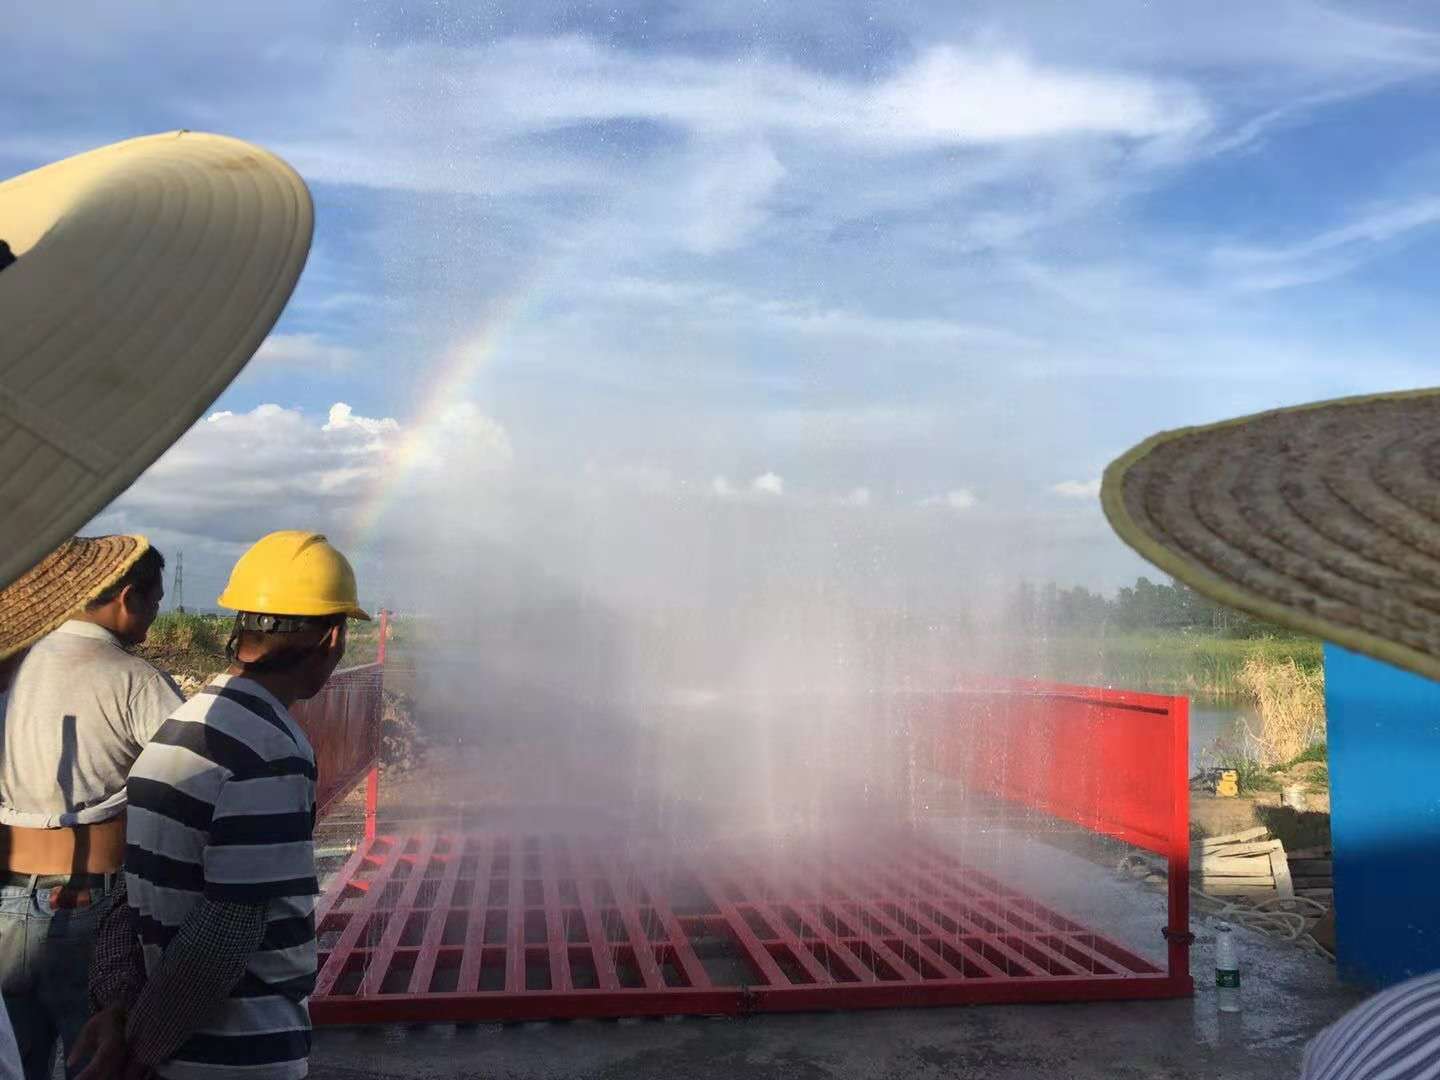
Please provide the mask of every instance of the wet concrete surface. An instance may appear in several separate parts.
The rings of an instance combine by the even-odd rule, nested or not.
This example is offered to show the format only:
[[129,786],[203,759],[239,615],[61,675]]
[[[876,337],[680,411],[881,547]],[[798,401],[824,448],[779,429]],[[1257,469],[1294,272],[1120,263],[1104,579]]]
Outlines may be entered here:
[[1307,1040],[1360,999],[1359,992],[1337,985],[1332,964],[1297,947],[1236,930],[1242,956],[1244,1009],[1240,1014],[1218,1014],[1213,986],[1213,938],[1203,922],[1197,920],[1193,964],[1199,986],[1194,999],[1152,1002],[1001,1006],[755,1017],[743,1020],[591,1021],[541,1024],[322,1029],[316,1033],[311,1075],[326,1080],[518,1078],[744,1078],[790,1080],[910,1077],[1005,1078],[1033,1077],[1122,1080],[1145,1078],[1282,1078],[1295,1076]]

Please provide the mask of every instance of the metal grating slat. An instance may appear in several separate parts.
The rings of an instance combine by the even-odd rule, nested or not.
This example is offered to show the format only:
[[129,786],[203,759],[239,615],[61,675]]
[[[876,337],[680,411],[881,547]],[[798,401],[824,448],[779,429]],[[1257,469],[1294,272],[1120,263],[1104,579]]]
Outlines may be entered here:
[[457,1021],[727,1013],[1005,1001],[1184,996],[1191,987],[1116,942],[964,863],[957,855],[909,833],[848,840],[843,849],[748,851],[725,845],[664,849],[593,836],[510,833],[383,835],[352,856],[317,908],[328,944],[311,1009],[317,1023]]

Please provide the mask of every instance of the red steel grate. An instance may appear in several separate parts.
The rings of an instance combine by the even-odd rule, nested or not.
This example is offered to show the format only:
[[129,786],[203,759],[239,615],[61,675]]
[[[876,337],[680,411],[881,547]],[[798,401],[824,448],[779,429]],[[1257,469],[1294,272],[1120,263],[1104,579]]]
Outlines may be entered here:
[[791,848],[748,853],[734,846],[657,850],[595,837],[493,833],[382,835],[365,841],[336,876],[319,904],[320,976],[310,1007],[316,1023],[479,1021],[762,1012],[1017,1001],[1180,996],[1191,992],[1188,976],[1172,976],[1134,952],[969,866],[919,831],[848,839],[842,852]]

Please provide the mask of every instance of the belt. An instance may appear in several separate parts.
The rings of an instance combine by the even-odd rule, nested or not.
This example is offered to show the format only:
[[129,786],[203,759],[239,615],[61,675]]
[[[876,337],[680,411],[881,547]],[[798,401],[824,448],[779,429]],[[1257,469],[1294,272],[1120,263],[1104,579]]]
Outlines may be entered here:
[[0,887],[95,889],[111,887],[118,876],[118,872],[107,874],[90,873],[49,875],[34,875],[8,871],[0,871]]

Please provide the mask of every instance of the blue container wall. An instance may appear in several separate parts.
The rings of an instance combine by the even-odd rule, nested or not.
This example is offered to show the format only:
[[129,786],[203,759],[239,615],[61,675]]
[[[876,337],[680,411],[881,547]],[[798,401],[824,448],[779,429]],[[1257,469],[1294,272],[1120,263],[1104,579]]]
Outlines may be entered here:
[[1324,651],[1337,929],[1337,960],[1341,979],[1371,986],[1387,985],[1440,967],[1440,684],[1327,643]]

